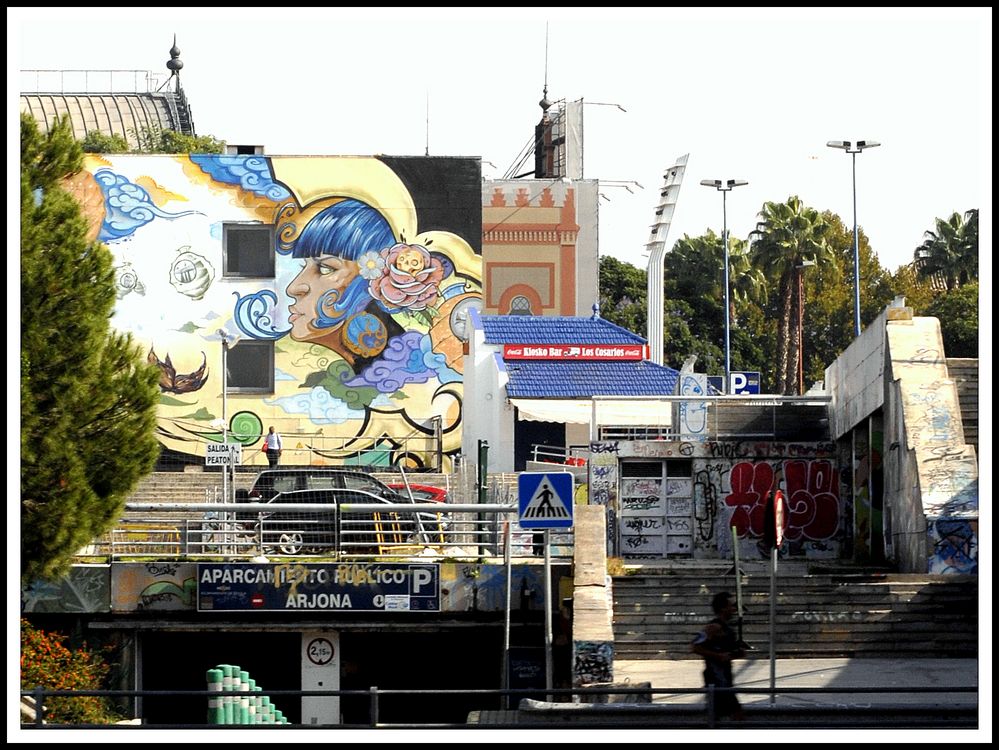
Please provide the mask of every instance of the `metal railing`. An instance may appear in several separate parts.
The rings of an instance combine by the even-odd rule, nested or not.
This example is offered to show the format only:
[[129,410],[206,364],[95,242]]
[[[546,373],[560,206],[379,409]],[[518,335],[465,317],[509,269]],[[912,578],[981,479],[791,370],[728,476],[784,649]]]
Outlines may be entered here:
[[[22,690],[22,728],[47,729],[85,726],[48,723],[45,717],[48,698],[101,697],[112,699],[199,697],[205,698],[205,723],[148,724],[128,722],[98,726],[109,729],[157,729],[200,728],[245,730],[387,728],[522,728],[529,726],[613,727],[618,728],[714,728],[720,723],[715,704],[722,693],[770,696],[769,702],[743,703],[744,721],[725,721],[724,726],[803,728],[976,728],[978,724],[977,686],[891,687],[838,687],[720,688],[652,688],[615,685],[571,688],[463,689],[386,689],[373,686],[365,690],[267,690],[273,702],[285,698],[287,707],[302,697],[359,698],[367,700],[367,719],[337,724],[274,724],[216,725],[208,722],[210,702],[223,698],[238,700],[247,696],[241,690],[57,690],[40,687]],[[382,699],[399,696],[440,696],[442,706],[459,701],[469,706],[469,718],[464,722],[391,723],[382,720]],[[704,696],[704,703],[684,704],[668,703],[668,696]],[[516,712],[501,708],[513,699],[520,699]]]
[[[126,513],[111,531],[94,541],[80,556],[124,561],[130,558],[236,558],[309,556],[330,559],[429,556],[456,557],[461,559],[503,557],[506,525],[510,525],[510,555],[517,558],[543,556],[539,532],[523,531],[517,524],[517,506],[513,504],[421,503],[388,503],[368,493],[353,489],[343,495],[350,500],[332,504],[298,503],[126,503]],[[552,535],[551,557],[571,558],[573,549],[571,529]]]

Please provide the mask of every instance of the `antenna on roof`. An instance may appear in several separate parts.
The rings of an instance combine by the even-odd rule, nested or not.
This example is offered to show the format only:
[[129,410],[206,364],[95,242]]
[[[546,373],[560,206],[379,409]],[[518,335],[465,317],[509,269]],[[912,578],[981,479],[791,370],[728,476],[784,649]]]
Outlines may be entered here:
[[425,156],[429,156],[429,89],[427,89],[426,94],[426,137]]
[[544,73],[543,96],[539,104],[545,113],[551,107],[551,103],[548,99],[547,95],[548,91],[547,83],[548,69],[548,47],[549,29],[548,22],[546,22],[545,52]]

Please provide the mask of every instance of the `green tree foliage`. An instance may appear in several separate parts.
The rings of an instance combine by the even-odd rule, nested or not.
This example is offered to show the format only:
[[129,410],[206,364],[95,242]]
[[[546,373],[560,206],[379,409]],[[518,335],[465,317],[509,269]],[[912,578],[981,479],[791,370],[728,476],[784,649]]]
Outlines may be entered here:
[[138,142],[140,147],[133,150],[123,136],[116,134],[108,135],[99,131],[90,131],[81,142],[82,150],[86,153],[112,154],[117,153],[164,153],[169,154],[210,153],[219,154],[224,153],[226,143],[211,136],[193,136],[180,133],[174,130],[151,126],[135,131],[130,131]]
[[647,272],[609,256],[600,257],[599,273],[600,305],[600,314],[603,318],[637,334],[645,336],[647,329]]
[[[804,268],[802,272],[804,297],[803,310],[804,385],[806,390],[811,383],[823,380],[825,367],[854,340],[853,243],[852,228],[846,226],[838,215],[827,211],[822,216],[828,227],[825,233],[826,242],[830,250],[829,262],[818,266]],[[882,267],[863,232],[859,231],[859,247],[861,294],[861,321],[866,327],[897,294],[893,276]]]
[[89,131],[80,143],[84,153],[112,154],[113,153],[126,153],[130,151],[130,147],[127,141],[123,136],[116,134],[108,135],[99,131]]
[[801,329],[803,274],[806,262],[821,268],[833,262],[834,256],[825,236],[830,226],[816,209],[804,205],[798,196],[792,196],[784,203],[766,202],[760,213],[751,252],[752,266],[761,269],[767,279],[769,291],[768,309],[776,316],[777,324],[775,356],[776,360],[775,387],[778,393],[789,395],[799,393],[799,360],[801,349],[798,333]]
[[979,283],[976,281],[967,283],[936,297],[928,308],[926,314],[939,319],[946,357],[977,358],[979,354],[978,340],[979,336],[978,321]]
[[892,276],[891,284],[896,294],[904,296],[907,306],[912,307],[915,315],[924,315],[937,295],[930,280],[920,275],[915,267],[915,263],[900,266]]
[[[22,617],[20,622],[21,636],[20,671],[20,687],[26,690],[42,687],[52,690],[107,690],[107,680],[110,670],[105,653],[89,649],[85,643],[73,650],[66,645],[68,637],[63,634],[38,630]],[[120,719],[107,698],[98,696],[63,696],[44,698],[45,720],[53,724],[111,724]]]
[[[853,232],[838,215],[828,211],[819,214],[793,197],[785,204],[765,204],[754,246],[735,237],[729,240],[731,323],[730,337],[732,370],[760,371],[764,392],[798,393],[798,326],[797,273],[801,274],[802,383],[805,389],[824,378],[826,367],[854,341]],[[723,238],[709,230],[703,236],[680,238],[666,257],[663,283],[665,296],[664,345],[666,364],[678,368],[691,353],[698,356],[697,371],[718,374],[724,372]],[[977,356],[977,283],[967,285],[970,291],[952,297],[934,289],[931,280],[916,273],[916,262],[891,273],[882,266],[862,229],[858,232],[860,269],[862,325],[869,325],[897,295],[904,295],[916,314],[940,316],[948,356]],[[610,258],[601,259],[601,301],[604,317],[641,334],[645,329],[645,272]],[[968,212],[966,236],[977,238],[977,212]],[[788,348],[786,366],[780,367],[782,335]],[[790,302],[791,322],[780,328]],[[813,260],[817,265],[799,267],[801,260]]]
[[111,527],[120,516],[125,498],[153,467],[159,448],[154,434],[159,370],[148,364],[129,335],[112,331],[109,322],[116,296],[111,253],[103,244],[86,241],[86,223],[75,200],[58,185],[60,180],[78,170],[83,155],[65,117],[47,134],[41,134],[32,118],[21,115],[21,579],[54,578],[67,569],[75,552]]
[[222,154],[225,149],[225,141],[220,141],[211,136],[193,136],[180,133],[173,130],[152,126],[140,130],[136,135],[139,145],[138,152],[143,153],[185,154],[194,153],[207,153]]
[[970,209],[963,216],[955,212],[946,220],[937,218],[935,222],[935,230],[927,230],[924,234],[924,242],[915,251],[917,271],[925,278],[940,278],[948,291],[978,279],[978,209]]

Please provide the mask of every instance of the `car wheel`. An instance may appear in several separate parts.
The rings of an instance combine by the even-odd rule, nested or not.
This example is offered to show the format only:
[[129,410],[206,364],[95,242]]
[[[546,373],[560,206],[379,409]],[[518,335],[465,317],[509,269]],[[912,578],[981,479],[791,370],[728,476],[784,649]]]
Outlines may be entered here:
[[303,535],[299,532],[282,532],[279,537],[277,546],[281,553],[289,555],[295,555],[300,553],[303,548]]

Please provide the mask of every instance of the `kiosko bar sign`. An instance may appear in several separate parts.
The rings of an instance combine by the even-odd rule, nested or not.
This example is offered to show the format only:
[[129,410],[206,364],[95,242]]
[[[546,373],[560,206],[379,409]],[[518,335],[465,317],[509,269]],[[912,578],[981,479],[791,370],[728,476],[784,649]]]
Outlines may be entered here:
[[615,360],[638,361],[648,359],[648,347],[640,344],[539,344],[535,345],[515,344],[504,344],[503,358],[507,360]]
[[440,611],[440,574],[438,564],[381,563],[377,564],[332,564],[326,565],[300,564],[200,563],[198,567],[198,611]]

